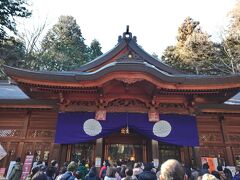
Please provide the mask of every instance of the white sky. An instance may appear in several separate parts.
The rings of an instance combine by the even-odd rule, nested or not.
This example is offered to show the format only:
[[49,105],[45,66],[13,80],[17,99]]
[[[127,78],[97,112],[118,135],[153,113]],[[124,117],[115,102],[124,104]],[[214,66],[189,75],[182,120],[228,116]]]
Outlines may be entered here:
[[154,52],[160,56],[162,55],[162,52],[166,47],[175,43],[178,28],[185,18],[189,16],[195,20],[200,21],[200,24],[203,30],[208,32],[215,40],[219,36],[219,32],[227,25],[227,14],[233,7],[237,0],[67,0],[29,0],[32,5],[33,15],[30,20],[21,20],[21,24],[25,24],[25,28],[31,29],[33,25],[36,27],[47,19],[48,28],[51,28],[53,24],[57,23],[58,17],[61,15],[70,15],[76,18],[77,22],[81,29],[83,37],[86,39],[85,43],[89,45],[91,41],[95,38],[101,43],[102,51],[105,52],[111,49],[116,45],[119,34],[120,36],[126,29],[126,25],[130,25],[130,31],[137,37],[137,41],[147,52],[151,54]]

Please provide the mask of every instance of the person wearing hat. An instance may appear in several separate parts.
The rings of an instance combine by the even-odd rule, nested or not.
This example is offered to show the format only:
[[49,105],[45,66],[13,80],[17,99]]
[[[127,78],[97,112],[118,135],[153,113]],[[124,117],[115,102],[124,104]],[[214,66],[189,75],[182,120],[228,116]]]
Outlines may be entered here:
[[75,172],[77,168],[77,164],[73,161],[72,162],[71,161],[67,167],[67,170],[60,179],[63,180],[76,180],[78,179],[74,176],[74,172]]

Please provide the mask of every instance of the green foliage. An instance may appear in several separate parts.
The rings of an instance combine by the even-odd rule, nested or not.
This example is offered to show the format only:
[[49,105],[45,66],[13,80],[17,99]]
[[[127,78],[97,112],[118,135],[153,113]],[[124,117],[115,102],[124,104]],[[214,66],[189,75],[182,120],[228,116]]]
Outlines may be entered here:
[[165,63],[171,66],[186,72],[188,73],[201,74],[214,74],[216,73],[213,69],[211,65],[215,57],[216,53],[216,49],[213,42],[209,40],[209,35],[201,30],[199,26],[199,22],[195,21],[188,16],[178,30],[177,41],[176,45],[167,47],[164,52],[162,58]]
[[0,79],[5,79],[6,77],[3,71],[2,65],[7,65],[15,67],[18,67],[22,65],[23,64],[23,60],[25,56],[25,48],[24,43],[23,43],[19,40],[17,40],[13,38],[9,38],[9,39],[2,40],[2,43],[0,43]]
[[7,35],[7,32],[12,32],[16,34],[17,30],[16,28],[15,17],[30,17],[31,13],[27,8],[28,5],[26,0],[1,0],[0,3],[0,79],[6,79],[6,77],[3,71],[2,65],[6,64],[6,65],[18,67],[23,65],[23,60],[25,56],[25,46],[23,42],[18,39],[16,39]]
[[0,3],[0,40],[3,40],[6,36],[6,29],[7,29],[15,33],[16,32],[16,28],[15,17],[28,17],[32,14],[31,13],[26,7],[28,6],[26,0],[1,0]]
[[50,70],[60,71],[65,70],[72,70],[89,61],[88,54],[88,49],[84,42],[80,28],[77,24],[75,19],[71,16],[60,16],[58,23],[54,25],[52,29],[48,31],[47,35],[44,38],[41,45],[42,49],[40,64],[41,69]]
[[99,56],[103,54],[101,50],[101,46],[99,42],[95,39],[91,42],[91,44],[89,50],[90,61],[91,60],[92,60]]
[[44,31],[46,23],[36,29],[30,32],[26,31],[22,33],[18,33],[18,41],[14,38],[3,39],[0,45],[0,79],[6,78],[4,74],[2,69],[2,65],[5,64],[11,66],[34,70],[53,70],[57,71],[68,70],[72,70],[77,68],[81,65],[93,59],[102,54],[100,44],[97,40],[93,40],[90,47],[87,47],[84,42],[80,28],[77,24],[75,19],[70,16],[61,16],[58,23],[54,25],[52,29],[50,29],[44,38],[39,49],[38,43],[39,44],[40,37]]

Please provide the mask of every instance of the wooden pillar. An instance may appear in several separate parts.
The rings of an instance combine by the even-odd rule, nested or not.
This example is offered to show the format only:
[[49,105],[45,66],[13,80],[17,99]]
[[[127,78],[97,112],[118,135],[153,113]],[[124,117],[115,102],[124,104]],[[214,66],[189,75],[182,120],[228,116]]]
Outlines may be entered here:
[[67,155],[67,145],[63,144],[65,145],[60,145],[60,156],[58,160],[58,161],[60,164],[60,166],[64,166],[63,165],[67,160],[66,161],[67,157],[66,159]]
[[201,159],[200,154],[199,147],[194,147],[193,149],[193,153],[195,161],[197,167],[201,167]]
[[23,133],[23,134],[22,138],[25,139],[27,138],[28,127],[29,127],[30,122],[32,114],[32,111],[28,111],[27,114],[27,116],[24,122]]
[[185,164],[185,152],[184,147],[180,147],[180,156],[181,162]]
[[[96,140],[96,146],[95,151],[96,149],[95,153],[96,157],[95,155],[95,164],[98,171],[100,171],[100,168],[102,164],[103,160],[103,138],[100,138]],[[99,165],[100,163],[100,167]],[[105,150],[106,152],[106,149]]]
[[234,159],[231,147],[226,147],[227,161],[226,165],[230,166],[234,166]]
[[224,123],[225,120],[223,115],[219,115],[218,117],[220,125],[221,132],[224,144],[225,143],[227,142],[227,136],[225,126],[225,121]]
[[159,164],[159,154],[158,141],[154,140],[151,141],[152,145],[152,157],[155,167],[158,168]]
[[48,161],[51,160],[49,161],[53,160],[57,160],[53,157],[54,147],[54,143],[51,143],[49,153]]
[[16,157],[20,157],[22,159],[20,160],[24,160],[22,158],[24,157],[21,157],[23,149],[24,143],[25,142],[19,142],[16,153]]
[[146,144],[144,144],[143,147],[143,162],[147,162],[147,155]]
[[226,156],[225,160],[228,166],[229,165],[234,166],[233,155],[231,148],[232,147],[226,146],[226,145],[228,141],[228,139],[226,129],[226,124],[225,126],[226,121],[223,115],[219,115],[218,120],[219,118],[220,127],[223,140],[224,144],[225,144],[226,154],[227,158]]
[[159,152],[158,145],[158,141],[154,140],[151,141],[152,145],[152,159],[154,160],[155,159],[159,159]]
[[96,154],[95,152],[96,156],[97,157],[101,157],[102,159],[103,151],[103,138],[100,138],[96,140]]
[[70,162],[71,158],[72,145],[67,145],[67,152],[66,161],[69,162]]

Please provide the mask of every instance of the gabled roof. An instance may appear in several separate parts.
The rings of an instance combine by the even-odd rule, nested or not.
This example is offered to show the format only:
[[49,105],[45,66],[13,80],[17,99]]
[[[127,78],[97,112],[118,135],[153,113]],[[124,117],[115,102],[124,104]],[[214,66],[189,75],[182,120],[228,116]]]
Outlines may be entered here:
[[0,84],[0,100],[7,99],[21,100],[25,99],[29,99],[29,98],[18,86],[11,84],[8,83],[8,81],[1,81]]
[[95,70],[109,63],[109,62],[121,60],[124,61],[124,60],[141,61],[145,62],[153,66],[159,70],[171,75],[176,74],[182,74],[182,73],[166,65],[153,57],[146,52],[137,44],[137,40],[136,36],[132,37],[132,33],[128,32],[128,28],[127,31],[122,35],[124,36],[119,36],[118,40],[118,44],[111,50],[104,54],[98,57],[90,62],[86,64],[81,66],[77,71],[83,71],[81,72],[91,71]]

